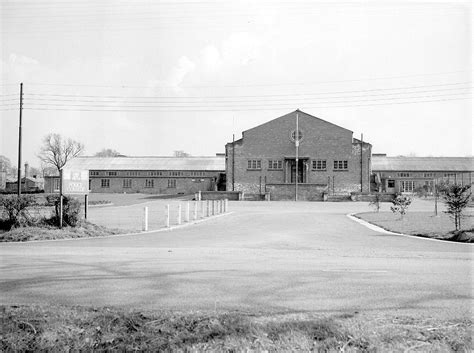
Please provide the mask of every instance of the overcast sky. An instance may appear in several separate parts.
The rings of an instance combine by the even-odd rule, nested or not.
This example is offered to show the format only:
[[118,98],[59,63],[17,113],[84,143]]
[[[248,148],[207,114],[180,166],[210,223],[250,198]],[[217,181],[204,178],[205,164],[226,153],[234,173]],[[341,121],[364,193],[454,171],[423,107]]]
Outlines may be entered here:
[[342,2],[292,1],[186,1],[29,0],[5,1],[0,4],[1,57],[0,74],[0,152],[17,165],[18,111],[19,83],[24,82],[23,139],[24,160],[35,166],[40,166],[36,156],[43,136],[53,131],[85,143],[87,156],[108,147],[130,156],[171,155],[174,150],[183,150],[195,156],[224,152],[225,143],[241,137],[242,131],[297,109],[352,130],[355,138],[364,133],[364,140],[373,144],[373,152],[391,155],[444,156],[472,156],[472,9],[469,1],[346,1]]

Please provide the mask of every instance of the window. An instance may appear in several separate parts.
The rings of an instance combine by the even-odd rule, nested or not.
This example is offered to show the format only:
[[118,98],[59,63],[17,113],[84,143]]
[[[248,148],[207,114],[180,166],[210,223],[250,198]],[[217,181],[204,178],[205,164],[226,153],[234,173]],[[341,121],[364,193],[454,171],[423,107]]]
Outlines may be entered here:
[[445,172],[444,177],[454,177],[457,175],[454,173],[446,173]]
[[395,186],[395,180],[388,180],[387,183],[387,187],[390,188],[394,188]]
[[148,175],[151,176],[161,176],[162,174],[162,172],[160,171],[152,171],[148,172]]
[[430,178],[434,177],[434,173],[424,173],[424,177],[426,178]]
[[131,188],[132,186],[132,180],[130,179],[124,179],[123,182],[123,188]]
[[282,161],[280,160],[269,160],[268,169],[271,170],[281,170],[282,168]]
[[204,176],[205,174],[204,172],[196,171],[192,171],[191,174],[191,176]]
[[101,188],[109,188],[110,186],[110,179],[101,179]]
[[335,160],[334,163],[334,170],[347,170],[348,168],[348,162],[347,160],[341,161],[343,160],[339,161]]
[[117,171],[110,171],[106,174],[109,176],[117,176]]
[[254,160],[248,160],[248,165],[247,169],[250,170],[261,170],[261,160],[257,159],[252,159]]
[[97,171],[90,171],[90,176],[98,176],[99,174],[99,172]]
[[413,192],[413,191],[415,187],[415,182],[411,180],[402,180],[404,181],[400,181],[400,191],[403,192]]
[[402,172],[403,173],[398,173],[399,177],[410,177],[410,173],[406,173]]
[[145,182],[145,188],[153,188],[154,186],[154,180],[152,179],[146,179]]
[[312,163],[312,169],[315,170],[326,170],[326,160],[313,160]]
[[179,171],[171,171],[170,174],[172,176],[180,176],[183,174]]
[[126,175],[131,176],[137,176],[139,175],[138,171],[130,171],[126,173],[128,174]]
[[168,188],[176,188],[176,179],[168,179]]

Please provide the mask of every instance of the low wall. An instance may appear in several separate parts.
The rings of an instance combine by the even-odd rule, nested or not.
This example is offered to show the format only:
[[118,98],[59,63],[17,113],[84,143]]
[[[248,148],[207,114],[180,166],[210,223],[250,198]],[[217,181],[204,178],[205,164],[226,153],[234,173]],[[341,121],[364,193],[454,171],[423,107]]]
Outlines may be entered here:
[[[315,201],[323,201],[323,193],[327,191],[327,186],[324,184],[298,184],[298,200]],[[295,184],[266,184],[266,190],[269,195],[270,200],[295,200]]]
[[226,199],[231,200],[242,200],[242,192],[240,191],[201,191],[195,194],[195,199],[198,200],[222,200]]
[[[352,201],[356,201],[371,202],[375,200],[375,193],[371,194],[361,193],[351,193],[351,199]],[[389,193],[379,193],[380,197],[380,202],[390,202],[395,198],[395,194]]]

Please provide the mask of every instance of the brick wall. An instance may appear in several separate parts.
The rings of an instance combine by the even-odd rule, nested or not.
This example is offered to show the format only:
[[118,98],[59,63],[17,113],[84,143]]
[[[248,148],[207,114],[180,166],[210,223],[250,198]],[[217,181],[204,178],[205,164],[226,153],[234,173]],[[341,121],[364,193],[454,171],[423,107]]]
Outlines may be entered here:
[[[213,190],[214,186],[213,177],[197,177],[193,178],[189,177],[175,177],[170,179],[176,180],[176,187],[168,187],[168,180],[171,178],[163,177],[150,177],[148,178],[136,177],[90,176],[90,186],[91,192],[110,193],[146,193],[169,194],[176,194],[180,193],[189,194],[201,191]],[[128,188],[124,188],[124,179],[131,179],[131,187]],[[102,179],[106,179],[109,180],[109,187],[102,187]],[[146,179],[153,180],[153,187],[146,187]]]
[[[295,157],[296,150],[294,141],[290,138],[291,132],[295,130],[296,111],[244,132],[242,139],[226,144],[226,160],[227,190],[232,190],[232,182],[235,178],[234,190],[249,193],[264,193],[265,185],[290,183],[290,171],[284,161]],[[330,190],[339,193],[349,194],[355,191],[360,191],[361,187],[360,142],[353,143],[352,132],[348,130],[299,111],[299,129],[304,134],[300,143],[298,155],[300,159],[305,159],[308,164],[305,183],[330,185]],[[368,191],[369,184],[371,145],[364,142],[362,157],[363,161],[362,172],[363,191]],[[261,159],[261,170],[247,170],[248,159]],[[348,164],[348,170],[333,170],[333,164],[335,160],[346,160]],[[268,160],[283,160],[282,170],[272,170],[268,168]],[[326,170],[312,170],[312,160],[326,160]],[[235,154],[234,175],[232,165]]]

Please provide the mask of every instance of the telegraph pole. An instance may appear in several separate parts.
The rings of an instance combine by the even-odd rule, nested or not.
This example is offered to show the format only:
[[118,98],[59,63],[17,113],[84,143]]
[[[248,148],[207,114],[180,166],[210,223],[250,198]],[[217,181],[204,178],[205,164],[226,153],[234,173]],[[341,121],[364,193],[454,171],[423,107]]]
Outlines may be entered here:
[[296,148],[295,155],[295,164],[296,162],[295,171],[295,201],[298,201],[298,165],[299,160],[298,156],[299,142],[299,121],[298,112],[296,112],[296,122],[295,141],[295,150]]
[[361,134],[361,140],[360,149],[361,147],[360,156],[360,167],[361,171],[360,174],[361,190],[360,190],[362,194],[363,190],[363,134]]
[[21,179],[22,149],[22,118],[23,96],[23,83],[20,83],[20,93],[19,114],[19,134],[18,155],[18,174],[17,189],[18,199],[21,195]]

